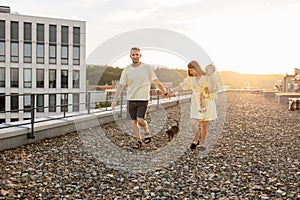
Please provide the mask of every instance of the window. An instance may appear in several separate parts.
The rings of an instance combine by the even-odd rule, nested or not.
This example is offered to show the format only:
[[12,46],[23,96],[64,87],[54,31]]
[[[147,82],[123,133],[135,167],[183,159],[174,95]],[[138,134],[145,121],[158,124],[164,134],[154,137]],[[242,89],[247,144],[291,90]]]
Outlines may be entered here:
[[49,64],[56,64],[56,53],[57,55],[56,50],[56,44],[50,44],[49,47]]
[[5,87],[5,68],[0,68],[0,87]]
[[73,30],[73,64],[76,65],[80,65],[80,28],[78,27],[74,27]]
[[68,30],[70,28],[67,26],[62,26],[61,35],[61,64],[66,65],[68,64],[68,57],[69,49],[68,51],[69,35],[68,36],[69,32]]
[[6,94],[2,93],[0,95],[0,112],[5,112],[5,107],[6,103],[5,99],[5,95]]
[[39,64],[44,64],[44,47],[45,43],[44,38],[44,24],[37,24],[37,45],[36,49],[37,53],[36,51],[37,61],[35,61]]
[[17,22],[13,22],[12,20],[11,25],[11,62],[19,62],[19,23]]
[[79,94],[73,94],[73,105],[72,103],[73,107],[73,112],[79,111]]
[[10,77],[11,83],[11,87],[19,87],[19,69],[17,68],[11,68]]
[[4,20],[0,20],[0,62],[5,62],[5,38],[6,40],[5,35],[5,22]]
[[31,88],[32,86],[32,70],[30,69],[24,69],[24,88]]
[[30,23],[24,23],[24,63],[31,63],[32,61],[32,24]]
[[19,39],[19,23],[17,22],[12,21],[11,24],[11,40],[18,41]]
[[68,70],[61,70],[61,88],[68,88]]
[[49,28],[49,64],[56,64],[56,58],[57,50],[56,52],[57,44],[57,29],[56,25],[50,25]]
[[44,88],[44,70],[42,69],[37,69],[36,72],[36,81],[37,79],[36,87],[39,88]]
[[49,72],[49,88],[56,88],[56,70],[54,69],[50,69]]
[[0,62],[5,62],[5,40],[1,40],[0,38]]
[[28,42],[24,42],[24,63],[31,63],[32,61],[32,44]]
[[10,101],[11,105],[11,112],[18,112],[19,106],[19,98],[18,94],[14,93],[12,93],[11,96],[11,103]]
[[11,62],[19,62],[19,43],[17,42],[13,42],[12,40],[11,45]]
[[24,95],[24,112],[30,112],[31,110],[31,95]]
[[73,49],[73,64],[76,65],[80,65],[80,47],[79,46],[75,46],[74,44]]
[[61,43],[64,44],[68,44],[69,42],[69,38],[68,31],[69,27],[67,26],[62,26],[61,29]]
[[80,84],[79,85],[80,81],[80,71],[78,70],[73,70],[73,88],[79,88]]
[[49,112],[56,112],[56,94],[49,94]]
[[37,94],[37,112],[44,112],[44,95],[42,94]]
[[61,112],[68,112],[68,94],[61,94]]
[[68,45],[62,45],[61,48],[61,64],[66,65],[68,64]]

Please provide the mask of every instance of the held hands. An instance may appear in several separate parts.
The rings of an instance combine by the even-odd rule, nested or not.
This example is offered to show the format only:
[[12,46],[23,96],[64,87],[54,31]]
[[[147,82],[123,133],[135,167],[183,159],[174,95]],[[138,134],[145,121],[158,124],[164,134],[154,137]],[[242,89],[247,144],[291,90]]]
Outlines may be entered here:
[[169,98],[173,95],[175,94],[171,91],[173,90],[168,89],[166,93],[164,95],[165,98]]

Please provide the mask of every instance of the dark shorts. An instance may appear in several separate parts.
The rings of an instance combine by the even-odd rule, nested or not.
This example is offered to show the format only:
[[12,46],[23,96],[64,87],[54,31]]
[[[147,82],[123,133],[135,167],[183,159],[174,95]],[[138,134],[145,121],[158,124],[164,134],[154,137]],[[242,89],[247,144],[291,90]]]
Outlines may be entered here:
[[137,118],[140,118],[145,119],[145,114],[147,109],[148,103],[148,101],[128,101],[127,104],[127,119],[133,120],[137,120]]

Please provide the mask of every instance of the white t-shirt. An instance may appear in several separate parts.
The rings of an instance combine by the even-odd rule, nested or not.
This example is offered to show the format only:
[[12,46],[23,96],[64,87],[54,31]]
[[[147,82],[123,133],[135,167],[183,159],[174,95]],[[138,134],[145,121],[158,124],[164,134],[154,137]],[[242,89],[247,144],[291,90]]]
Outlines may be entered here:
[[122,72],[120,80],[120,84],[122,85],[126,85],[128,86],[127,91],[127,100],[149,100],[150,98],[150,87],[152,82],[157,79],[157,77],[152,66],[149,65],[142,62],[139,66],[135,67],[131,65],[127,66]]

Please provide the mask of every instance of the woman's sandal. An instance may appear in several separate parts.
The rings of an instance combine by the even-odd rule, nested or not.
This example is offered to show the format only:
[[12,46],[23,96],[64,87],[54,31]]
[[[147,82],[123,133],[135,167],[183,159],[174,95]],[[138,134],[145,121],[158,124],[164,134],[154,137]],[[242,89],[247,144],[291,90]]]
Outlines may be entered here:
[[137,141],[132,147],[134,149],[140,149],[142,146],[142,142],[141,141]]
[[144,139],[144,143],[147,144],[151,142],[151,138],[149,133],[150,132],[146,133],[145,134],[146,137]]
[[198,143],[194,143],[194,142],[191,144],[190,149],[194,150],[194,148],[195,150],[198,144],[199,146],[199,140]]

